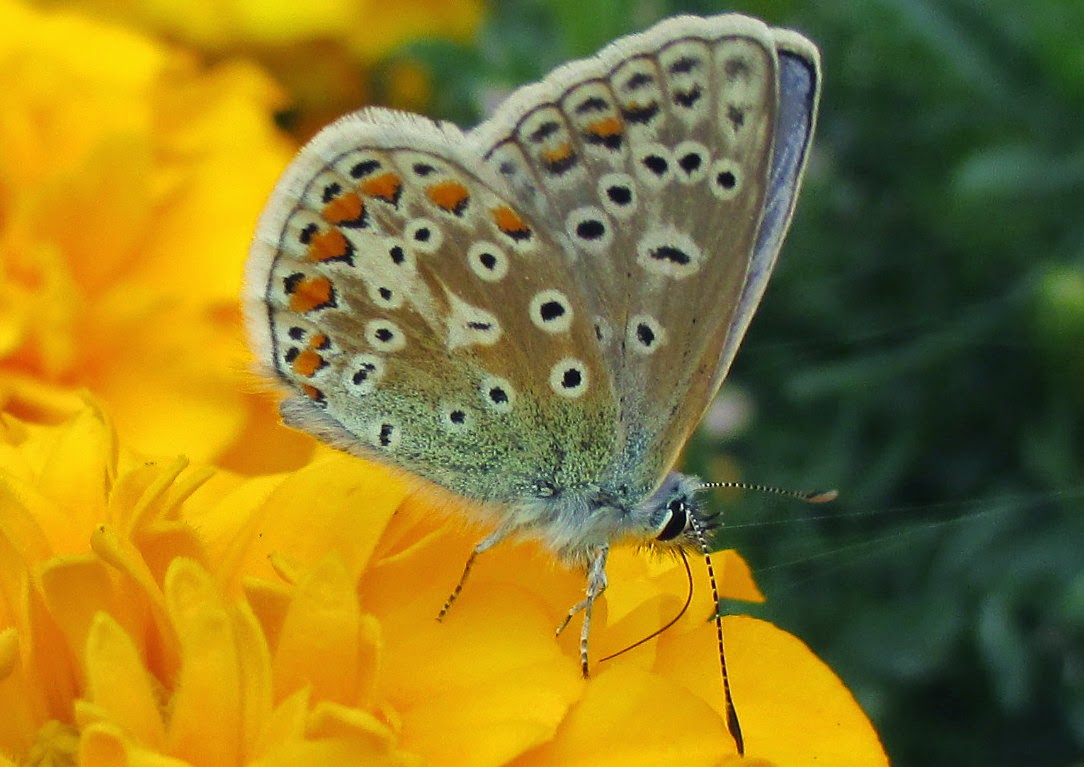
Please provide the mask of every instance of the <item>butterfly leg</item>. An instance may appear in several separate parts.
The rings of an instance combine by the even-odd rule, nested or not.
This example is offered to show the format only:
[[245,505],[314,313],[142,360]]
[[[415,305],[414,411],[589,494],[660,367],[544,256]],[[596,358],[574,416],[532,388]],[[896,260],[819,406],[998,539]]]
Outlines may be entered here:
[[560,635],[576,614],[582,611],[584,615],[580,641],[580,657],[582,674],[584,678],[589,678],[588,649],[588,643],[593,606],[595,599],[604,592],[607,586],[607,580],[605,568],[609,547],[604,545],[596,547],[591,551],[588,572],[588,579],[586,589],[586,598],[571,608],[565,618],[556,630],[556,634]]
[[438,622],[443,620],[460,594],[478,556],[505,538],[511,530],[499,528],[477,544],[472,551],[465,565],[459,580],[440,611],[437,617]]

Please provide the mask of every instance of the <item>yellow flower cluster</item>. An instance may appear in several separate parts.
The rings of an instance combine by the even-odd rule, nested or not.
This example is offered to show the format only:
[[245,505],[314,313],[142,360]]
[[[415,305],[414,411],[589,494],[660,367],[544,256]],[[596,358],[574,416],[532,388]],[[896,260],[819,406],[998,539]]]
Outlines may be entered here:
[[[344,456],[316,453],[309,439],[279,427],[271,402],[249,378],[237,307],[241,267],[255,217],[295,144],[274,129],[272,116],[288,97],[243,50],[247,41],[268,48],[285,35],[319,36],[349,20],[375,49],[403,38],[417,14],[438,30],[446,8],[460,9],[443,31],[458,35],[477,21],[477,3],[404,2],[388,8],[364,3],[84,3],[51,10],[0,0],[0,76],[7,87],[0,117],[0,707],[0,765],[185,765],[719,765],[738,759],[726,725],[714,630],[703,597],[672,629],[580,677],[576,637],[554,638],[553,629],[583,591],[582,575],[563,571],[533,544],[501,546],[482,557],[463,596],[443,624],[434,620],[481,532],[456,527],[378,468]],[[727,618],[727,661],[750,764],[884,765],[877,736],[847,690],[798,640],[761,621]],[[603,657],[648,636],[678,611],[686,588],[681,567],[618,551],[610,563],[611,589],[596,610],[593,657]],[[726,553],[716,560],[724,591],[733,598],[760,599],[741,559]],[[87,16],[107,7],[137,21],[124,25]],[[166,45],[149,32],[187,41],[187,50]]]
[[[386,102],[401,108],[424,108],[430,87],[426,73],[397,49],[408,41],[434,37],[464,42],[472,36],[484,11],[484,0],[397,0],[393,4],[366,0],[88,0],[66,0],[63,7],[78,8],[97,17],[118,20],[161,38],[175,40],[214,59],[242,52],[269,72],[290,91],[289,115],[296,134],[306,138],[334,118],[370,100],[371,74],[378,61],[387,77]],[[38,0],[42,6],[56,5],[48,0]]]
[[0,111],[0,397],[6,412],[51,422],[80,408],[79,388],[91,389],[106,405],[125,439],[152,454],[182,452],[196,460],[213,460],[238,469],[266,468],[264,461],[302,461],[311,450],[301,441],[278,436],[287,459],[247,453],[242,448],[274,431],[271,403],[253,393],[238,327],[239,271],[255,219],[274,180],[293,153],[293,144],[275,131],[268,115],[282,99],[274,83],[253,66],[237,60],[209,68],[121,28],[99,24],[71,13],[41,14],[9,0],[0,1],[0,76],[5,84],[5,108]]
[[[64,424],[41,427],[5,415],[0,423],[0,706],[0,764],[163,765],[623,765],[720,765],[737,758],[725,725],[714,633],[702,602],[662,636],[599,666],[590,681],[580,679],[576,641],[554,639],[553,628],[583,588],[580,575],[555,569],[548,555],[529,544],[501,547],[481,558],[469,588],[443,624],[434,620],[479,532],[454,529],[379,469],[346,456],[328,457],[289,474],[244,478],[175,460],[143,461],[119,446],[105,415],[90,405]],[[846,689],[799,641],[768,624],[745,617],[725,620],[731,682],[749,753],[763,765],[874,765],[886,763],[875,734]],[[651,632],[679,610],[684,584],[682,567],[620,551],[611,562],[612,589],[601,606],[596,657],[621,649]],[[740,559],[721,556],[724,586],[731,597],[758,598]]]

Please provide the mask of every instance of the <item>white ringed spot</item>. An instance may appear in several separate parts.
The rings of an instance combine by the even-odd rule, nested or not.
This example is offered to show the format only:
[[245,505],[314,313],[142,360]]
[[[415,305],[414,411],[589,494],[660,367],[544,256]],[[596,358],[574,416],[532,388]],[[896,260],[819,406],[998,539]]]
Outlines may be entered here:
[[480,279],[487,282],[496,282],[502,279],[507,275],[509,268],[509,259],[503,251],[491,242],[481,241],[473,244],[468,251],[467,258],[471,271]]
[[445,169],[431,156],[423,153],[403,152],[395,156],[400,168],[405,169],[408,174],[413,177],[411,181],[422,183],[445,174]]
[[629,319],[626,332],[626,344],[635,352],[642,355],[651,355],[667,342],[667,332],[653,316],[646,314],[638,314]]
[[572,399],[578,398],[588,391],[589,377],[587,366],[579,359],[572,357],[566,357],[557,362],[551,369],[549,377],[549,384],[552,390],[560,396]]
[[699,271],[703,258],[700,247],[686,234],[670,227],[649,232],[640,239],[637,248],[637,263],[648,272],[677,279],[685,278]]
[[392,352],[400,350],[406,346],[406,337],[396,323],[386,319],[375,319],[366,323],[363,336],[374,350],[386,352]]
[[558,333],[565,332],[570,328],[573,318],[573,309],[571,303],[563,293],[554,289],[549,289],[538,292],[532,299],[529,310],[531,322],[538,328],[548,333]]
[[743,177],[740,165],[732,159],[722,158],[712,164],[710,172],[710,185],[712,193],[718,198],[724,200],[734,199],[741,191]]
[[340,156],[334,162],[334,170],[342,177],[350,180],[355,187],[362,180],[387,169],[386,159],[380,154],[370,150],[352,150]]
[[676,146],[673,152],[676,164],[676,175],[679,183],[689,185],[697,183],[706,177],[709,171],[711,154],[707,148],[699,142],[693,141],[683,141]]
[[640,182],[651,189],[659,189],[667,185],[675,174],[676,160],[671,149],[660,143],[649,143],[638,149],[634,158],[634,166]]
[[437,223],[429,219],[423,218],[417,218],[408,222],[404,231],[404,238],[411,248],[419,252],[427,254],[435,252],[441,245],[443,241],[443,232]]
[[372,354],[360,354],[355,357],[346,373],[351,385],[351,391],[362,394],[372,392],[385,373],[385,363],[382,357]]
[[516,394],[510,383],[506,379],[496,376],[488,375],[483,377],[479,389],[484,405],[489,409],[499,413],[506,413],[511,411],[514,406]]
[[618,218],[627,219],[636,211],[639,201],[636,190],[637,184],[633,177],[625,173],[610,173],[602,176],[598,183],[598,195],[601,203],[606,212]]
[[609,218],[602,209],[594,206],[585,206],[573,210],[566,219],[566,233],[576,246],[590,252],[603,252],[612,243],[613,237],[612,225]]
[[442,404],[440,414],[440,424],[446,430],[453,433],[463,433],[471,430],[474,425],[474,415],[471,409],[460,403],[447,402]]

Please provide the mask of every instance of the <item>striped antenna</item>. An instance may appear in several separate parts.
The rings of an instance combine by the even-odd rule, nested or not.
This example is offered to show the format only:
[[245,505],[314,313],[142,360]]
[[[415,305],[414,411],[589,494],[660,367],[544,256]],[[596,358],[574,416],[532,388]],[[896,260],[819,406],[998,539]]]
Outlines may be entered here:
[[[718,609],[719,597],[716,579],[710,553],[710,548],[699,520],[691,514],[689,518],[690,527],[700,547],[706,563],[713,598],[716,609],[714,617],[727,715],[727,723],[728,729],[734,738],[739,755],[744,755],[744,741],[737,712],[733,701],[726,662],[722,619]],[[745,490],[789,497],[811,503],[823,503],[835,500],[838,496],[838,490],[796,491],[751,483],[727,481],[702,483],[697,489],[702,490],[719,488]]]
[[699,485],[698,490],[719,488],[728,489],[737,489],[779,495],[798,499],[810,503],[824,503],[836,500],[839,494],[836,489],[812,491],[795,491],[764,485],[741,482],[709,482]]
[[720,599],[709,546],[700,522],[694,515],[689,515],[690,527],[700,547],[706,563],[714,606],[714,622],[716,627],[717,639],[727,719],[727,727],[735,741],[738,754],[744,756],[744,741],[737,712],[732,697],[726,660],[722,620],[719,610]]

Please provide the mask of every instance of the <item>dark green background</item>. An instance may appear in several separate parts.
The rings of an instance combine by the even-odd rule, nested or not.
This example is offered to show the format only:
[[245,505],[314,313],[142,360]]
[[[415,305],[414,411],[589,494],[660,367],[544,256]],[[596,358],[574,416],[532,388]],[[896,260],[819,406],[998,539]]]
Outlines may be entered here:
[[691,467],[706,473],[712,454],[732,457],[746,479],[795,488],[839,487],[843,496],[830,507],[809,506],[769,496],[745,496],[729,508],[726,541],[747,556],[770,600],[760,613],[802,637],[841,675],[874,720],[895,765],[1067,765],[1084,763],[1084,511],[1081,477],[1084,460],[1084,2],[930,1],[680,3],[558,0],[494,3],[474,46],[419,42],[395,55],[420,60],[433,70],[433,114],[471,126],[482,114],[487,96],[536,79],[553,66],[677,12],[742,11],[804,32],[821,46],[826,72],[818,133],[798,212],[778,269],[730,378],[751,397],[754,418],[745,431],[723,443],[700,437],[691,454]]

